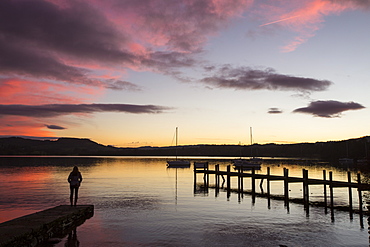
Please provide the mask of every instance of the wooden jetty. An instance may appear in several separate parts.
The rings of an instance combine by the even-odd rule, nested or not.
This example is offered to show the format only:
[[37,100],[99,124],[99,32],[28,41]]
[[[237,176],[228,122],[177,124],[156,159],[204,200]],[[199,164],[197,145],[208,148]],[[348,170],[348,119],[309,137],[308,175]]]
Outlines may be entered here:
[[260,188],[262,189],[263,180],[267,180],[267,194],[262,193],[265,197],[269,198],[271,197],[270,190],[270,181],[283,181],[284,187],[283,198],[287,207],[289,208],[289,183],[302,183],[303,198],[302,201],[308,213],[308,208],[310,203],[309,194],[309,185],[323,185],[324,189],[324,204],[325,210],[329,207],[328,202],[327,188],[329,188],[330,208],[334,210],[334,188],[339,187],[344,187],[348,188],[348,193],[349,197],[348,204],[349,204],[348,209],[351,215],[355,210],[353,209],[352,192],[352,188],[357,188],[359,200],[359,208],[355,211],[361,214],[363,213],[362,191],[366,191],[370,190],[370,184],[362,183],[360,174],[357,174],[357,181],[355,182],[351,181],[351,172],[348,172],[347,181],[334,181],[332,172],[327,173],[327,171],[323,169],[323,178],[319,179],[309,178],[307,169],[302,169],[302,177],[295,177],[289,176],[289,169],[285,168],[283,170],[283,175],[274,175],[270,174],[270,167],[267,167],[267,174],[256,174],[255,169],[251,169],[251,172],[246,172],[241,169],[234,172],[232,172],[229,164],[226,171],[220,171],[219,165],[215,165],[215,170],[210,170],[208,165],[203,167],[195,166],[194,167],[195,182],[197,173],[203,173],[205,186],[209,187],[209,175],[215,175],[216,187],[216,194],[218,193],[220,182],[220,177],[222,177],[224,183],[226,179],[226,190],[229,198],[231,190],[231,177],[238,177],[238,184],[237,193],[244,193],[243,186],[244,188],[244,178],[251,178],[251,193],[254,197],[256,194],[256,180],[260,178]]
[[81,224],[87,219],[93,216],[94,212],[94,205],[78,205],[74,207],[67,205],[61,205],[59,206],[35,213],[11,220],[0,224],[0,247],[35,246],[55,236],[72,229]]

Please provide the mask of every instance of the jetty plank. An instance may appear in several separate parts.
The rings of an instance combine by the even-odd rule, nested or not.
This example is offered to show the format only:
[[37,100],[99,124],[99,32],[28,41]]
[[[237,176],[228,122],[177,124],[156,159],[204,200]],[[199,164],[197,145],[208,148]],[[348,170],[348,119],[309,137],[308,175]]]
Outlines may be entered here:
[[74,226],[77,226],[81,224],[87,219],[92,217],[94,213],[94,205],[78,205],[74,207],[67,205],[61,205],[56,207],[45,210],[4,222],[0,224],[0,247],[6,247],[10,246],[14,247],[19,246],[34,246]]

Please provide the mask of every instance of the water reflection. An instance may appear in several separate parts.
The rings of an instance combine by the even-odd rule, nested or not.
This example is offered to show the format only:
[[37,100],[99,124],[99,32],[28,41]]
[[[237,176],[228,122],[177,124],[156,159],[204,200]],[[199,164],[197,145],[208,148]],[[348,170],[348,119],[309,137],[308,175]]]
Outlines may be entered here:
[[72,230],[71,230],[64,245],[66,247],[79,247],[80,245],[80,243],[77,237],[77,229],[76,227]]
[[[0,190],[0,218],[13,210],[12,217],[18,217],[16,210],[25,210],[29,213],[45,209],[60,204],[68,204],[69,188],[66,179],[72,167],[77,165],[85,176],[80,196],[81,204],[95,204],[95,216],[79,226],[75,233],[71,232],[62,239],[55,247],[67,246],[68,241],[75,246],[104,246],[272,246],[286,245],[291,246],[366,246],[369,241],[367,232],[360,229],[359,224],[361,220],[356,214],[352,220],[348,220],[348,213],[335,210],[335,222],[331,220],[330,215],[326,215],[321,207],[310,206],[308,218],[303,204],[289,201],[289,211],[284,204],[284,198],[280,199],[272,197],[284,193],[284,184],[280,181],[267,181],[256,178],[255,194],[242,193],[239,191],[252,191],[251,179],[244,179],[242,183],[236,177],[230,180],[231,191],[226,191],[227,177],[198,174],[194,177],[193,169],[166,169],[165,158],[115,158],[99,157],[95,158],[64,157],[60,159],[56,158],[22,158],[25,163],[33,166],[22,165],[17,158],[15,164],[0,159],[0,186],[9,190]],[[328,164],[299,164],[292,162],[276,162],[264,161],[258,174],[266,174],[268,166],[271,174],[282,176],[284,168],[289,169],[289,176],[302,176],[302,169],[308,169],[310,178],[323,178],[322,170],[333,171],[334,180],[347,181],[347,168],[333,168]],[[324,186],[310,185],[309,196],[314,201],[324,201]],[[348,189],[335,188],[335,205],[348,204]],[[294,198],[301,198],[303,193],[301,184],[289,184],[289,197]],[[219,164],[219,170],[225,170],[230,160],[208,159],[210,170]],[[352,180],[356,181],[356,172],[352,172]],[[353,206],[358,208],[358,201],[354,199]],[[361,173],[364,182],[368,176]],[[353,195],[357,197],[357,191],[353,191]]]

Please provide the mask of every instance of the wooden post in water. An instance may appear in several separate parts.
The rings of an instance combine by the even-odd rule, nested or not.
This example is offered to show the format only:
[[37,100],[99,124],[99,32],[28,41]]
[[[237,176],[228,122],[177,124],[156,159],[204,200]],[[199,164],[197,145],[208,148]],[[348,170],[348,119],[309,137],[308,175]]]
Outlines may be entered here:
[[270,192],[270,167],[267,167],[267,191],[268,205],[268,209],[272,208],[271,207],[271,203]]
[[289,203],[289,185],[288,181],[289,171],[287,168],[284,168],[284,191],[285,205],[286,207]]
[[255,170],[256,169],[252,168],[252,174],[251,179],[252,177],[251,181],[252,185],[251,183],[252,191],[252,195],[255,195]]
[[360,225],[362,229],[363,227],[364,229],[363,218],[363,213],[362,206],[363,208],[362,199],[362,194],[361,181],[361,177],[360,173],[357,174],[358,186],[359,203]]
[[305,181],[304,186],[306,187],[305,190],[306,196],[305,203],[306,215],[308,218],[309,214],[309,184],[308,180],[309,182],[308,175],[308,170],[304,170],[304,179]]
[[[243,169],[241,169],[241,176],[242,174],[241,179],[241,191],[243,192],[244,190],[244,180],[243,173]],[[243,195],[242,193],[242,198],[243,196]]]
[[361,183],[361,177],[360,173],[357,174],[358,188],[359,204],[359,211],[362,218],[362,205],[363,207],[362,202],[362,198]]
[[351,172],[349,171],[347,172],[349,187],[348,186],[349,202],[349,207],[350,219],[353,219],[353,208],[352,203],[353,205],[352,198],[352,194],[351,179]]
[[238,169],[238,194],[240,194],[241,190],[241,169],[242,171],[241,167],[239,168]]
[[331,170],[329,173],[329,183],[330,195],[330,199],[331,215],[331,219],[333,223],[335,219],[334,218],[334,202],[333,185],[333,174]]
[[219,193],[220,181],[220,175],[218,174],[219,172],[219,164],[216,164],[215,167],[215,181],[216,185],[215,196],[217,197]]
[[231,188],[230,189],[231,183],[230,169],[230,165],[228,165],[227,168],[227,198],[231,197],[230,196]]
[[334,203],[333,187],[333,175],[331,170],[329,173],[329,179],[330,185],[329,183],[330,195],[330,206],[333,213]]
[[251,183],[252,187],[252,204],[256,203],[255,202],[256,195],[255,192],[255,168],[252,168],[252,172],[251,181],[252,185]]
[[306,189],[306,182],[307,182],[305,178],[305,169],[302,169],[302,175],[303,181],[302,186],[303,194],[303,198],[304,206],[306,207],[307,194]]
[[241,166],[238,170],[238,189],[239,199],[242,198],[243,198],[243,170]]
[[305,170],[306,187],[306,206],[308,210],[309,204],[309,194],[310,196],[309,190],[309,186],[308,179],[309,181],[308,174],[308,170]]
[[219,164],[216,164],[215,167],[215,177],[216,189],[218,187],[219,183],[219,177],[218,173],[219,169]]
[[326,170],[323,170],[323,174],[324,188],[324,200],[325,214],[327,214],[327,197],[326,182]]

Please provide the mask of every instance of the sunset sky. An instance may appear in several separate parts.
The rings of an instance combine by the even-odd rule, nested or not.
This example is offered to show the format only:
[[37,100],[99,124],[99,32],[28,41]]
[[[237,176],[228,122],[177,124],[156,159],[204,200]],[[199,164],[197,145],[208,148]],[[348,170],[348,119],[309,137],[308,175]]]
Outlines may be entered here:
[[370,117],[370,0],[364,0],[115,0],[0,0],[0,137],[23,136],[42,138],[70,137],[87,138],[102,144],[125,147],[174,145],[173,139],[175,128],[179,126],[179,144],[250,144],[249,131],[253,127],[253,138],[256,143],[289,143],[340,140],[369,135]]

